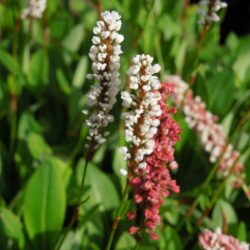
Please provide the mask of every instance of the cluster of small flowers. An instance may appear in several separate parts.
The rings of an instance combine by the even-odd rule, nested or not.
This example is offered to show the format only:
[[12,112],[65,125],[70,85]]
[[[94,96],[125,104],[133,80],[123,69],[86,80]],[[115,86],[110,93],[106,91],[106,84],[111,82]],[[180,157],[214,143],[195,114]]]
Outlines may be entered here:
[[199,240],[200,244],[204,250],[222,250],[220,249],[229,250],[249,250],[249,244],[248,244],[244,242],[240,242],[232,236],[223,234],[222,233],[220,228],[216,228],[215,232],[205,229],[199,236]]
[[87,75],[87,78],[91,80],[96,80],[99,84],[93,86],[88,96],[88,106],[95,108],[95,110],[86,122],[89,129],[89,134],[88,139],[90,143],[95,149],[106,141],[105,136],[102,132],[102,129],[106,127],[109,123],[113,121],[113,116],[108,114],[112,108],[116,101],[116,96],[119,90],[119,86],[120,82],[119,77],[120,59],[120,55],[122,52],[120,43],[121,44],[124,39],[123,35],[118,33],[121,27],[121,16],[115,11],[106,11],[101,14],[101,19],[93,30],[94,35],[92,40],[93,44],[90,50],[89,56],[92,61],[92,69],[93,73]]
[[222,0],[202,0],[199,2],[199,6],[198,13],[200,16],[200,20],[199,18],[198,23],[202,25],[207,24],[209,24],[213,22],[219,22],[220,19],[217,13],[220,9],[225,8],[227,7],[227,3],[223,2],[220,1]]
[[157,77],[153,75],[160,71],[160,67],[158,64],[152,65],[153,58],[148,55],[136,55],[132,60],[132,65],[128,70],[130,89],[135,93],[130,93],[126,91],[122,91],[121,97],[123,101],[123,106],[132,110],[122,113],[122,117],[125,121],[125,137],[127,142],[132,143],[133,156],[128,153],[126,148],[122,148],[121,151],[125,156],[126,159],[131,157],[140,168],[144,169],[147,165],[143,161],[144,156],[152,153],[154,149],[155,145],[153,138],[157,131],[157,127],[159,126],[160,122],[158,118],[162,113],[161,107],[159,106],[158,102],[161,97],[160,93],[158,91],[161,85]]
[[23,10],[22,14],[21,15],[21,19],[26,19],[27,17],[36,18],[41,18],[46,8],[46,0],[30,0],[29,6]]
[[200,96],[194,96],[192,90],[188,88],[188,85],[178,76],[168,76],[167,82],[174,83],[174,100],[178,106],[182,107],[187,125],[196,132],[204,148],[210,155],[209,161],[214,164],[218,160],[220,160],[218,171],[225,176],[229,174],[229,172],[233,173],[239,177],[243,171],[244,167],[242,163],[237,161],[239,157],[239,152],[236,151],[231,144],[228,144],[227,140],[223,132],[221,126],[217,122],[218,118],[208,111],[206,109],[206,104],[202,100]]
[[128,219],[133,220],[137,217],[137,221],[141,221],[140,225],[130,227],[130,233],[133,234],[140,232],[140,230],[145,230],[145,232],[149,233],[152,239],[157,240],[158,238],[155,229],[160,222],[159,208],[163,202],[163,198],[169,196],[170,192],[179,192],[179,187],[176,183],[176,181],[171,178],[170,170],[175,170],[179,167],[174,158],[174,144],[179,140],[180,130],[179,126],[170,115],[176,112],[176,108],[169,108],[165,102],[169,93],[173,91],[173,86],[169,84],[163,84],[161,90],[160,90],[162,98],[157,101],[162,111],[161,115],[158,117],[160,124],[156,133],[153,138],[155,147],[153,152],[149,155],[145,155],[143,160],[144,162],[144,168],[137,167],[129,176],[129,183],[133,190],[134,198],[136,205],[136,209],[128,212],[127,215]]

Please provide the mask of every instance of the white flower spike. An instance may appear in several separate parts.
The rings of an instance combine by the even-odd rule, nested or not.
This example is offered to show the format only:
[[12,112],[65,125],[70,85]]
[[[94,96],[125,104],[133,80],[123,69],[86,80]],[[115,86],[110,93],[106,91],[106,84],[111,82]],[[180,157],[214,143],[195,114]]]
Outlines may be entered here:
[[21,15],[21,19],[26,19],[27,17],[36,18],[41,18],[46,8],[46,0],[30,0],[29,6],[24,9]]
[[209,0],[201,0],[199,3],[199,8],[197,12],[199,14],[200,18],[198,21],[199,24],[204,25],[211,24],[209,23],[215,22],[219,22],[220,20],[219,15],[218,17],[217,12],[223,8],[225,8],[227,7],[227,3],[223,2],[220,1],[222,0],[217,0],[213,1]]
[[105,136],[102,131],[108,124],[112,122],[114,118],[109,113],[116,101],[116,97],[119,90],[120,81],[119,77],[120,59],[120,55],[122,52],[120,43],[124,40],[124,36],[118,33],[121,27],[121,16],[115,11],[106,11],[101,13],[101,19],[93,30],[94,35],[92,39],[93,44],[90,49],[89,56],[92,62],[92,73],[87,75],[87,79],[94,80],[99,84],[93,85],[90,92],[88,95],[88,105],[93,108],[93,112],[87,120],[86,122],[89,129],[89,134],[88,139],[89,141],[90,155],[102,144],[106,141]]

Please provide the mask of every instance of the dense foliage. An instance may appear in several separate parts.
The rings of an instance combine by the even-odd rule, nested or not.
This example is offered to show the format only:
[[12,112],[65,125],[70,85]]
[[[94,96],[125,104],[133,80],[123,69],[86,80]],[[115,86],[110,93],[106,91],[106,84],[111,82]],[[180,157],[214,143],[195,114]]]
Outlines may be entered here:
[[[220,24],[212,24],[201,44],[200,35],[202,27],[198,25],[197,5],[191,5],[185,0],[122,0],[96,1],[92,0],[48,1],[46,9],[41,18],[20,18],[25,5],[24,1],[1,0],[0,6],[0,249],[105,249],[112,229],[112,224],[118,209],[121,219],[114,235],[112,247],[117,250],[133,249],[138,241],[137,245],[141,250],[158,249],[201,249],[197,236],[205,229],[214,230],[219,227],[224,233],[246,242],[250,241],[249,211],[250,157],[250,36],[238,37],[231,32],[222,46],[220,42]],[[87,101],[88,92],[94,83],[86,77],[91,71],[91,62],[88,57],[93,35],[92,30],[102,10],[116,10],[121,14],[122,25],[120,32],[123,36],[120,74],[121,78],[120,90],[126,89],[127,76],[126,72],[131,64],[131,58],[137,54],[150,54],[161,67],[159,79],[166,82],[168,75],[176,74],[189,83],[195,95],[201,97],[209,111],[218,116],[218,121],[227,139],[240,153],[240,159],[244,166],[244,183],[237,188],[232,185],[232,176],[222,177],[216,173],[216,164],[210,163],[208,154],[204,149],[195,130],[190,130],[185,120],[181,104],[174,116],[181,129],[180,139],[175,148],[175,157],[180,168],[170,176],[177,181],[180,190],[178,194],[172,193],[165,200],[160,209],[161,223],[156,230],[159,239],[155,241],[145,234],[142,240],[129,234],[129,229],[133,223],[127,219],[125,213],[131,209],[133,197],[131,191],[126,199],[122,196],[127,177],[120,174],[120,169],[127,169],[127,164],[118,148],[125,145],[124,130],[124,121],[120,117],[122,108],[120,95],[112,111],[115,122],[109,124],[107,128],[110,133],[106,141],[95,153],[88,166],[84,188],[81,184],[84,171],[88,129],[86,125],[86,116],[80,111],[88,110]],[[175,102],[171,99],[168,104],[173,108]],[[224,9],[219,14],[222,18],[226,10]]]

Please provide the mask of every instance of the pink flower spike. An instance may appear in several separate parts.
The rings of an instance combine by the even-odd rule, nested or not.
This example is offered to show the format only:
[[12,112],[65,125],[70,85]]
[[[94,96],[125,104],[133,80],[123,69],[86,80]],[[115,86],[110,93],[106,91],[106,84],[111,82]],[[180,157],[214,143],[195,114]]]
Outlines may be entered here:
[[233,250],[249,250],[249,244],[244,242],[239,242],[238,239],[234,238],[233,236],[222,234],[221,230],[222,229],[218,228],[214,232],[206,229],[199,235],[199,240],[200,244],[204,250],[218,249]]
[[174,90],[172,95],[175,103],[181,108],[185,116],[185,120],[189,128],[193,130],[197,135],[201,143],[204,148],[210,155],[209,159],[212,164],[214,164],[219,160],[219,164],[218,171],[222,176],[226,176],[229,174],[235,175],[236,179],[234,186],[239,188],[241,183],[244,183],[244,167],[242,163],[238,161],[239,156],[239,152],[236,151],[231,144],[229,144],[220,124],[218,124],[218,117],[214,115],[206,109],[206,104],[202,100],[200,96],[195,96],[193,92],[185,82],[177,75],[174,75],[167,78],[166,86],[171,85]]

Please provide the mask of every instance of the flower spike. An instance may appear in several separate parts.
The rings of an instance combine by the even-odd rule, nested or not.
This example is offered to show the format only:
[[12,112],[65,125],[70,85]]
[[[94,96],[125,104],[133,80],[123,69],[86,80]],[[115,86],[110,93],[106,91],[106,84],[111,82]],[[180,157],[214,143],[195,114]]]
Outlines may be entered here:
[[98,147],[106,141],[105,135],[102,130],[115,119],[109,113],[116,101],[116,96],[119,90],[120,78],[119,80],[120,55],[122,52],[120,43],[121,44],[124,39],[123,35],[118,33],[121,27],[121,16],[115,11],[106,11],[101,13],[101,19],[93,30],[94,35],[92,39],[93,44],[90,49],[89,56],[92,62],[92,69],[93,73],[87,75],[88,79],[94,80],[100,84],[93,85],[88,97],[88,106],[93,108],[93,112],[86,121],[87,125],[89,128],[89,134],[87,138],[89,141],[87,157],[88,159],[92,158],[95,151]]
[[[159,208],[163,201],[163,197],[167,197],[171,192],[179,192],[179,188],[174,180],[171,179],[169,168],[177,169],[178,165],[174,160],[174,153],[173,146],[179,138],[180,130],[177,124],[172,118],[170,114],[175,112],[175,109],[170,109],[165,102],[168,93],[172,91],[171,85],[166,86],[162,86],[155,74],[159,72],[160,68],[158,64],[152,65],[153,58],[147,55],[138,55],[132,59],[132,66],[128,69],[129,81],[129,86],[132,93],[122,92],[123,106],[129,108],[129,111],[122,114],[122,116],[125,121],[125,137],[127,142],[132,143],[130,148],[121,147],[121,151],[128,160],[128,172],[129,184],[133,191],[134,201],[135,207],[127,213],[128,219],[136,221],[134,226],[130,227],[130,234],[139,234],[143,231],[149,233],[152,239],[157,240],[157,236],[155,232],[156,227],[160,222]],[[165,164],[169,164],[168,168]]]
[[222,229],[218,228],[214,232],[207,229],[204,230],[199,236],[199,240],[200,244],[204,250],[218,249],[233,250],[233,249],[238,250],[249,250],[249,244],[244,242],[239,242],[238,239],[234,238],[233,236],[222,234],[221,230]]
[[199,6],[198,13],[200,17],[200,18],[198,21],[198,23],[206,26],[211,24],[213,22],[219,22],[220,20],[220,19],[217,13],[220,9],[225,8],[227,7],[227,3],[223,2],[220,0],[202,0],[199,2]]
[[41,18],[46,8],[46,0],[30,0],[29,5],[29,6],[24,9],[21,15],[21,19],[26,19],[27,17],[36,18]]
[[195,131],[200,139],[201,143],[204,148],[210,155],[209,159],[211,163],[219,162],[218,172],[225,176],[226,176],[230,173],[234,174],[237,178],[237,182],[233,183],[238,187],[243,181],[244,165],[238,160],[239,156],[239,152],[234,149],[232,145],[228,143],[227,139],[224,134],[221,127],[218,123],[218,117],[214,115],[206,109],[206,104],[202,100],[200,96],[194,96],[193,92],[183,80],[178,76],[173,76],[167,77],[167,82],[174,84],[174,94],[173,96],[176,104],[181,107],[185,116],[185,120],[189,128]]

